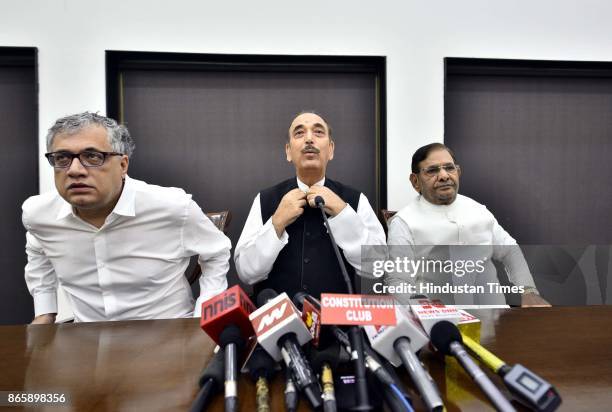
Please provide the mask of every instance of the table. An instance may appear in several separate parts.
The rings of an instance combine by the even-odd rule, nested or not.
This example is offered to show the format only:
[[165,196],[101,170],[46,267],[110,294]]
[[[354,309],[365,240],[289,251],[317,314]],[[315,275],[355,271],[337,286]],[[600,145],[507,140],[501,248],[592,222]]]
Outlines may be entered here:
[[[199,328],[198,319],[162,320],[49,325],[0,326],[0,390],[67,393],[70,398],[71,406],[39,408],[35,410],[67,411],[187,411],[196,393],[199,374],[211,357],[214,344]],[[519,308],[470,311],[482,319],[482,344],[510,364],[521,363],[554,384],[564,399],[560,411],[597,411],[610,410],[612,403],[612,306],[590,306],[586,307]],[[443,359],[427,350],[422,356],[443,395],[448,411],[492,410],[491,406],[467,376],[446,366]],[[240,410],[254,411],[254,385],[243,375],[240,385]],[[272,411],[283,410],[283,381],[279,375],[271,385]],[[423,410],[422,404],[411,388],[407,375],[401,371],[405,389],[413,394],[416,410]],[[218,395],[209,410],[223,411],[223,397]],[[299,410],[308,410],[303,399]],[[7,408],[14,412],[20,408]]]

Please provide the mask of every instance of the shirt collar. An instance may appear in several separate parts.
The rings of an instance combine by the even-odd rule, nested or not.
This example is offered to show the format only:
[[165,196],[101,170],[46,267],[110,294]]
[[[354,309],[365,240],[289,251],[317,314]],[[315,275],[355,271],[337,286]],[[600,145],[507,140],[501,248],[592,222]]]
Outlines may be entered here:
[[71,214],[73,214],[73,210],[71,205],[62,198],[60,197],[62,202],[61,206],[57,215],[57,220],[60,220]]
[[[112,212],[114,214],[126,216],[135,216],[135,192],[134,183],[132,179],[126,176],[120,197]],[[69,215],[76,216],[72,206],[62,198],[62,204],[57,216],[57,220],[62,219]]]
[[[309,187],[298,178],[296,177],[298,188],[304,192],[308,192],[309,188]],[[325,181],[325,177],[323,177],[320,181],[316,182],[313,186],[324,186]]]
[[115,207],[111,213],[119,215],[128,216],[135,216],[135,192],[134,181],[126,175],[121,195]]

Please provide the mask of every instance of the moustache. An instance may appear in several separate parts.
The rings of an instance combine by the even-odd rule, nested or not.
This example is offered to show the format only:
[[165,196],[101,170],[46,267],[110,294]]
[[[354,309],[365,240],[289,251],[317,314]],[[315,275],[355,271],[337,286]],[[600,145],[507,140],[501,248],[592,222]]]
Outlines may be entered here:
[[320,150],[314,146],[308,145],[300,152],[305,153],[313,153],[317,154],[320,153]]

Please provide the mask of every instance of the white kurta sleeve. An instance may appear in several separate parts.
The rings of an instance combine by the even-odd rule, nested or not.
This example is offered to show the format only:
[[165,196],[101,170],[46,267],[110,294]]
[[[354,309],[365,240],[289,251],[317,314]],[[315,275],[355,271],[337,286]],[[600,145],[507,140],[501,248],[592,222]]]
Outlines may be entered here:
[[260,200],[259,193],[254,200],[241,235],[236,246],[234,258],[239,278],[244,282],[251,285],[266,279],[279,253],[288,242],[289,236],[285,230],[279,240],[270,216],[266,223],[262,223]]

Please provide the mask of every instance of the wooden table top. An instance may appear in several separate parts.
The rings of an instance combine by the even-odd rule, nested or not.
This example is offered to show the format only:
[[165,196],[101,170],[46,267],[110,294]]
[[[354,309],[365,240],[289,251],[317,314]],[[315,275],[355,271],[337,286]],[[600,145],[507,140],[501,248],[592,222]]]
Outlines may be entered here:
[[[51,411],[188,411],[197,391],[197,383],[201,371],[212,356],[213,343],[199,328],[198,318],[168,320],[136,321],[51,325],[0,326],[0,391],[25,391],[43,393],[63,393],[70,397],[70,406],[45,408]],[[509,364],[520,363],[554,384],[564,400],[560,410],[571,411],[600,411],[612,409],[612,306],[590,306],[586,307],[569,307],[481,310],[472,312],[482,320],[482,344]],[[445,364],[444,359],[427,351],[421,355],[444,396],[447,411],[493,410],[491,406],[466,375]],[[254,385],[244,375],[240,382],[240,411],[254,411]],[[271,385],[272,411],[283,411],[283,381],[279,374]],[[424,410],[405,373],[400,371],[405,388],[413,395],[416,410]],[[223,411],[223,397],[218,395],[209,409],[213,411]],[[299,410],[308,410],[306,400],[301,400]],[[35,410],[46,410],[41,406]]]

